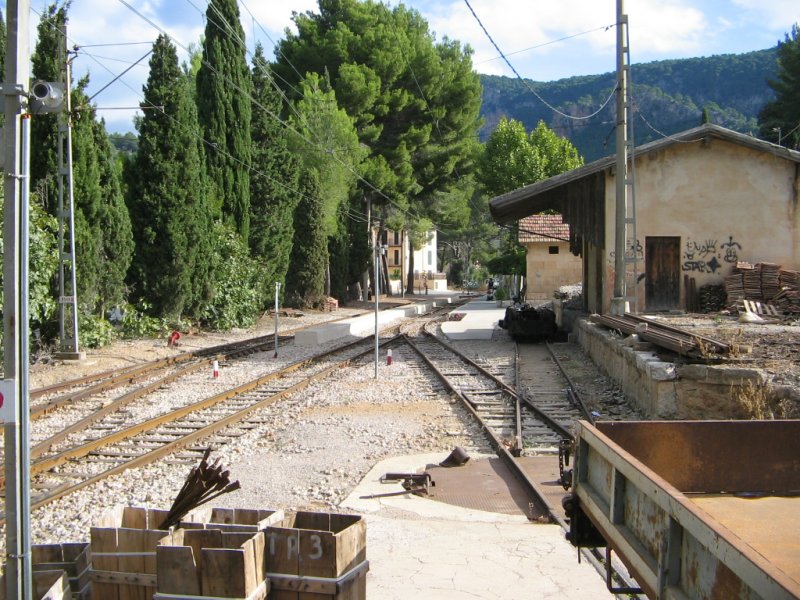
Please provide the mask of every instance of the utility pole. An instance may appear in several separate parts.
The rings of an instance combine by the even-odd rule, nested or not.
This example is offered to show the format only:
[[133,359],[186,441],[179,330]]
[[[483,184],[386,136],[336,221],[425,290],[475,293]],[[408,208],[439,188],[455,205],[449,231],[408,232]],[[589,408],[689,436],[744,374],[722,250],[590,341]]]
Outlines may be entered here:
[[28,375],[28,290],[27,251],[28,239],[27,194],[29,189],[28,166],[29,117],[26,113],[29,81],[29,22],[30,0],[8,0],[6,7],[8,28],[3,93],[5,97],[3,163],[4,182],[3,333],[3,356],[4,378],[0,391],[2,397],[1,408],[4,424],[5,476],[6,560],[5,567],[6,597],[10,599],[30,600],[32,596],[30,517],[29,394]]
[[67,45],[67,24],[65,21],[60,37],[59,53],[64,90],[64,109],[59,113],[58,130],[58,195],[59,253],[59,318],[60,350],[56,357],[73,360],[79,360],[84,358],[79,346],[76,270],[73,169],[72,152],[71,77],[71,62]]
[[[615,199],[615,240],[614,283],[611,314],[623,314],[629,307],[627,276],[627,265],[636,261],[636,244],[635,221],[633,206],[629,207],[629,201],[633,203],[633,195],[632,191],[633,181],[628,172],[628,151],[630,142],[628,136],[629,111],[630,107],[628,90],[630,67],[628,40],[628,17],[624,11],[624,0],[617,0],[617,37],[616,70],[617,78],[616,101],[616,154],[615,177],[616,190]],[[631,243],[634,247],[632,257],[628,257],[626,252],[627,240],[632,235]],[[632,297],[636,296],[635,265],[634,276],[631,285]]]

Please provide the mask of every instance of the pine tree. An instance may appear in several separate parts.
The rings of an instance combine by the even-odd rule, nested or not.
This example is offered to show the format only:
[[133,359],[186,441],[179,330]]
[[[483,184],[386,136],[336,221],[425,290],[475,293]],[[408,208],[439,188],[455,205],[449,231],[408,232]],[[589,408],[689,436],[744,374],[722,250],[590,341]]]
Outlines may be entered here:
[[300,197],[296,192],[298,185],[299,163],[295,154],[289,151],[287,145],[287,130],[277,118],[281,111],[281,98],[271,81],[270,69],[264,57],[260,43],[255,50],[252,70],[253,96],[256,102],[252,120],[252,156],[254,168],[250,173],[251,202],[250,207],[250,235],[249,244],[252,254],[266,266],[266,275],[264,283],[264,301],[269,302],[275,282],[285,283],[294,234],[293,216]]
[[155,42],[150,64],[150,73],[144,91],[143,110],[162,105],[164,110],[144,110],[144,115],[137,124],[140,137],[138,151],[129,175],[129,205],[136,247],[129,280],[137,297],[150,303],[156,314],[174,318],[199,307],[210,284],[209,249],[211,218],[204,176],[196,109],[192,98],[188,79],[179,68],[176,49],[164,34]]
[[760,134],[764,139],[772,140],[791,148],[800,148],[800,89],[800,27],[795,23],[792,28],[791,35],[787,34],[784,41],[778,44],[778,71],[776,79],[768,81],[769,86],[775,91],[776,97],[764,107],[759,115]]
[[250,73],[246,59],[245,39],[236,0],[210,0],[206,14],[207,23],[203,43],[203,62],[197,74],[197,104],[205,138],[211,147],[206,154],[207,171],[212,187],[215,202],[225,221],[233,223],[245,242],[249,240],[251,143],[251,88]]
[[310,307],[319,308],[324,300],[328,248],[320,197],[319,174],[312,168],[301,175],[300,188],[303,196],[295,212],[295,231],[290,263],[290,271],[292,275],[287,282],[286,297],[287,303],[299,307]]

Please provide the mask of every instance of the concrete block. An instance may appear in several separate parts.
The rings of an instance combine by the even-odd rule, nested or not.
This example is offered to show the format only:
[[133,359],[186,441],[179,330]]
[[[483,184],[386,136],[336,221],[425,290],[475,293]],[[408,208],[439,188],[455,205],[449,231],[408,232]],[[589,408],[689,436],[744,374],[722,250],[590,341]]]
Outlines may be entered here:
[[295,344],[304,347],[319,345],[345,336],[350,335],[350,324],[345,321],[333,323],[323,326],[305,329],[297,332],[295,335]]
[[650,379],[654,381],[670,381],[678,379],[677,369],[673,363],[671,363],[660,361],[652,361],[647,364],[647,374]]
[[677,369],[679,377],[685,379],[689,379],[701,381],[705,380],[707,376],[708,368],[706,365],[684,365]]
[[711,384],[726,385],[740,385],[747,381],[750,381],[756,384],[761,384],[765,382],[763,370],[752,368],[709,367],[707,373],[706,381]]

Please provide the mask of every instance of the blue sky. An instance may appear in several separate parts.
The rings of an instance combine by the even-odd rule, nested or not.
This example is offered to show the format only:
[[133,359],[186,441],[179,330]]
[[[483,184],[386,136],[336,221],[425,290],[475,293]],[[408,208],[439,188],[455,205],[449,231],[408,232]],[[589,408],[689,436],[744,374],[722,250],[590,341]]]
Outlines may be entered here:
[[[521,76],[539,81],[614,71],[616,34],[614,29],[616,0],[468,0],[481,22]],[[800,19],[799,0],[626,0],[625,7],[629,16],[632,63],[658,60],[753,51],[774,46]],[[207,0],[73,0],[70,15],[69,34],[71,43],[82,47],[74,63],[74,78],[90,73],[90,96],[146,53],[162,27],[173,39],[179,49],[198,42],[203,31]],[[480,73],[514,76],[511,70],[499,56],[464,0],[411,0],[403,3],[418,10],[427,20],[437,39],[448,37],[470,45],[474,49],[473,64]],[[269,52],[291,24],[291,13],[318,9],[316,0],[240,0],[242,23],[250,49],[259,40]],[[132,119],[148,72],[147,58],[93,99],[111,131],[133,131]],[[35,25],[45,2],[33,1],[31,45],[35,44]],[[392,0],[387,3],[394,7],[400,2]]]

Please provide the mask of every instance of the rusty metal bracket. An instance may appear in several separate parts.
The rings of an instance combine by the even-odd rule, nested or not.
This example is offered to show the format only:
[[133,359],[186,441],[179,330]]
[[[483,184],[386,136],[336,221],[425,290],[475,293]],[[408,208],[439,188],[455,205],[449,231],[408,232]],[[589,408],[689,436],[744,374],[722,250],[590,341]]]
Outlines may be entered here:
[[435,483],[429,473],[405,473],[389,472],[380,478],[380,483],[389,483],[400,482],[404,490],[361,496],[360,499],[370,499],[402,495],[410,493],[420,495],[429,495],[431,487],[435,487]]
[[574,442],[570,439],[561,439],[559,443],[559,453],[558,457],[559,463],[559,467],[560,483],[565,490],[569,490],[572,485],[572,469],[565,469],[569,464],[571,455],[574,448]]
[[613,587],[612,579],[615,574],[611,564],[611,559],[612,549],[609,544],[605,549],[606,586],[609,592],[616,594],[622,594],[635,595],[644,594],[643,590],[639,587],[624,586],[618,587]]

